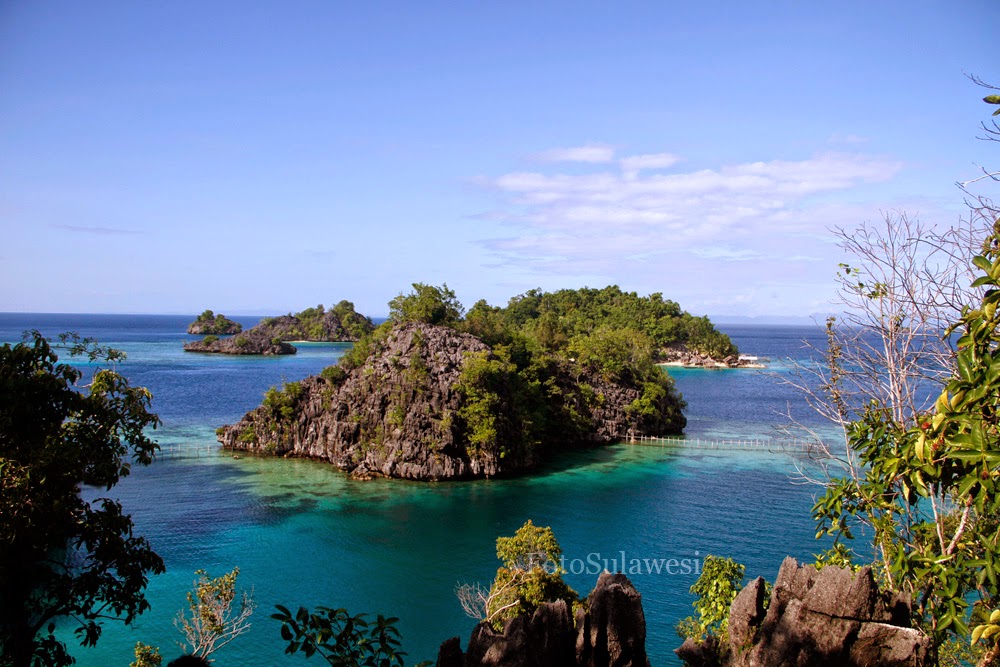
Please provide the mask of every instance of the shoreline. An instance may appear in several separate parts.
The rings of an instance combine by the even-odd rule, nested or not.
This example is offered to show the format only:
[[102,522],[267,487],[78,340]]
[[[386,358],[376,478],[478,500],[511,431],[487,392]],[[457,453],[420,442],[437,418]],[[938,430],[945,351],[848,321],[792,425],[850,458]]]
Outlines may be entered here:
[[728,365],[722,362],[717,362],[713,365],[695,364],[689,364],[679,361],[671,361],[669,362],[657,362],[656,365],[662,367],[667,367],[691,369],[719,370],[724,369],[763,369],[767,368],[767,364],[754,363],[750,363],[733,366]]

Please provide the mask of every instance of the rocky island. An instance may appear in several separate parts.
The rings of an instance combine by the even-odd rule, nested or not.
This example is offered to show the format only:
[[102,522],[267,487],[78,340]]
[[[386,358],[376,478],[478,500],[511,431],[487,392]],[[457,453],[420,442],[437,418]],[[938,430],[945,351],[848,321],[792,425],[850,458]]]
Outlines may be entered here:
[[[687,423],[682,413],[684,404],[671,379],[655,364],[657,343],[644,329],[651,321],[663,330],[692,339],[681,312],[664,320],[622,319],[637,306],[653,310],[677,307],[659,297],[639,297],[613,287],[602,290],[570,290],[549,294],[534,291],[512,299],[505,309],[479,302],[466,314],[449,288],[414,284],[414,292],[390,301],[390,320],[359,341],[339,362],[319,375],[269,390],[261,406],[246,414],[238,423],[221,427],[216,434],[225,448],[268,455],[305,457],[327,461],[358,478],[381,476],[420,480],[445,480],[509,475],[530,470],[552,450],[615,442],[631,436],[679,434]],[[731,346],[729,340],[696,318],[704,341]]]
[[[193,352],[245,355],[276,355],[295,354],[296,348],[287,341],[330,342],[354,342],[375,329],[371,319],[357,313],[351,301],[342,301],[328,311],[321,305],[295,314],[264,318],[259,324],[231,338],[220,338],[214,332],[203,339],[185,344],[183,350]],[[199,318],[206,316],[211,317],[212,311],[206,311]]]
[[263,331],[254,327],[231,337],[223,338],[213,335],[209,335],[198,341],[193,341],[185,344],[183,350],[190,352],[194,352],[239,355],[287,355],[296,353],[296,348],[287,343],[269,336]]
[[317,342],[353,342],[372,332],[375,327],[371,319],[356,312],[353,303],[343,300],[327,312],[322,304],[314,308],[309,308],[298,313],[265,318],[253,328],[263,331],[272,338],[292,342],[296,341]]
[[242,332],[242,324],[229,319],[221,314],[216,314],[211,310],[205,310],[187,327],[187,333],[197,335],[230,335]]

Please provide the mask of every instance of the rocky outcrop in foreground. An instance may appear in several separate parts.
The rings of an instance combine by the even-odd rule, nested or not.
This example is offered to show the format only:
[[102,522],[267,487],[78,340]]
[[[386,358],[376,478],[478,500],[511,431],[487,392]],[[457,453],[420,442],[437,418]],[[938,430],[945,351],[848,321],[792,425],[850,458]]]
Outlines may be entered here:
[[585,606],[578,608],[574,617],[564,600],[542,604],[531,616],[524,614],[508,621],[502,632],[497,632],[488,623],[481,623],[474,629],[465,652],[461,650],[459,637],[442,643],[437,662],[438,667],[646,667],[649,663],[645,649],[646,628],[640,595],[625,575],[606,573],[601,574]]
[[[321,375],[286,385],[283,391],[270,393],[263,405],[245,415],[240,422],[220,428],[216,435],[225,448],[271,455],[304,457],[325,460],[361,479],[376,476],[426,480],[490,477],[524,471],[537,465],[542,449],[614,442],[627,433],[656,435],[681,432],[685,423],[676,394],[660,394],[654,410],[645,412],[628,409],[643,396],[643,387],[593,376],[567,362],[551,371],[545,406],[527,405],[519,381],[479,338],[447,327],[411,322],[392,327],[376,336],[367,357],[355,367],[331,366]],[[560,428],[540,443],[526,436],[526,419],[543,406],[550,416],[586,426],[572,434]],[[472,376],[480,383],[470,390],[459,387]],[[464,373],[468,364],[476,365],[477,373]]]
[[228,338],[219,338],[215,336],[207,336],[203,340],[186,343],[183,349],[190,352],[212,353],[238,355],[282,355],[295,354],[296,350],[292,345],[269,337],[263,332],[254,327],[244,332]]
[[880,593],[868,566],[853,574],[849,569],[828,566],[818,571],[814,566],[802,566],[789,556],[782,564],[765,612],[765,581],[760,577],[741,591],[731,605],[728,646],[712,641],[697,643],[689,638],[675,653],[692,667],[723,665],[729,667],[783,667],[788,665],[806,667],[922,667],[929,664],[930,639],[910,625],[910,607],[905,599],[893,598]]

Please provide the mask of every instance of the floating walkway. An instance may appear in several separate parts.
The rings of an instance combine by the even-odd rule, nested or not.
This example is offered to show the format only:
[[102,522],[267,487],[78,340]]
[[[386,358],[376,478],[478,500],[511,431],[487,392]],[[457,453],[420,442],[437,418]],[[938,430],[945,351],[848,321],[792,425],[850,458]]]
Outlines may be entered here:
[[620,437],[622,443],[635,445],[669,447],[709,450],[748,451],[813,456],[821,456],[827,454],[828,448],[820,442],[805,440],[745,439],[713,439],[689,438],[676,436],[662,437],[641,435]]
[[221,450],[221,446],[215,443],[197,445],[185,444],[177,444],[161,445],[154,457],[154,461],[162,460],[166,460],[213,457],[218,456]]

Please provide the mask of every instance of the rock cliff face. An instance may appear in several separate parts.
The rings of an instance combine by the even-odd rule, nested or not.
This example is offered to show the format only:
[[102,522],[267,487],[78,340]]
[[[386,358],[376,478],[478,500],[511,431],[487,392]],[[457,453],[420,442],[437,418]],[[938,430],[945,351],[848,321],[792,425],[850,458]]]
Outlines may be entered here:
[[186,343],[183,349],[190,352],[215,353],[237,355],[280,355],[295,354],[296,350],[292,345],[269,337],[255,327],[228,338],[217,338],[213,336],[208,336],[203,340]]
[[[509,377],[498,375],[491,386],[496,400],[482,403],[489,414],[481,415],[496,432],[495,440],[485,441],[475,436],[469,422],[469,396],[458,388],[463,369],[470,359],[491,360],[493,351],[478,338],[449,328],[408,322],[394,327],[376,337],[365,363],[349,370],[337,366],[279,391],[237,423],[219,429],[218,438],[225,448],[282,456],[297,456],[326,460],[357,477],[379,476],[425,480],[489,477],[520,472],[536,465],[543,448],[611,442],[630,432],[637,434],[678,433],[685,424],[677,404],[665,404],[656,416],[631,414],[628,407],[642,395],[641,388],[587,376],[581,384],[577,376],[583,371],[568,366],[556,369],[549,395],[556,395],[561,407],[589,425],[585,435],[563,441],[529,442],[524,438],[524,418],[516,409],[519,399]],[[662,401],[678,401],[669,395]]]
[[624,574],[602,573],[584,608],[578,608],[575,619],[564,600],[542,604],[531,616],[525,614],[510,620],[500,633],[484,622],[474,629],[465,654],[461,651],[459,639],[454,638],[442,644],[437,663],[438,667],[645,667],[649,665],[645,650],[646,629],[641,597]]
[[729,626],[729,645],[724,647],[712,642],[696,643],[689,639],[675,652],[691,666],[725,665],[729,667],[776,667],[789,665],[807,667],[922,667],[929,664],[930,641],[928,637],[910,626],[910,609],[906,601],[880,594],[869,567],[852,574],[850,570],[829,566],[818,571],[813,566],[800,566],[793,558],[786,558],[781,567],[766,612],[764,608],[764,580],[758,578],[739,593],[731,606]]

